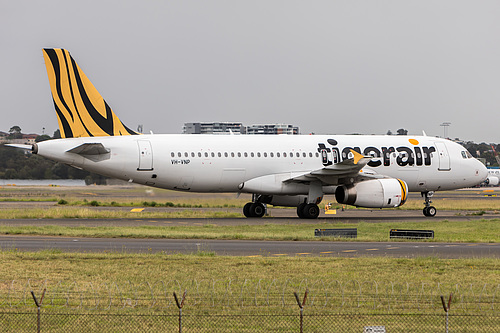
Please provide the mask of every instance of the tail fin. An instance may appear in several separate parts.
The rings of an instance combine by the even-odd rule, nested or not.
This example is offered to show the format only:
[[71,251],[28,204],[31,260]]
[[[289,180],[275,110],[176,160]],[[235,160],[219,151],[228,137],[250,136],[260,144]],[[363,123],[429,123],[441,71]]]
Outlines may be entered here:
[[134,135],[139,134],[131,130],[122,123],[114,113],[71,56],[67,50],[61,49],[43,49],[44,58],[55,108],[57,114],[61,138],[82,137]]

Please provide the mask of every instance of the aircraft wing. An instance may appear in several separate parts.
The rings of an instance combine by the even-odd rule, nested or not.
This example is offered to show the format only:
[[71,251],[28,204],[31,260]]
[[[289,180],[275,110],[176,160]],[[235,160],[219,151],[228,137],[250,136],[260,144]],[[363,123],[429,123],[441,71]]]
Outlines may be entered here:
[[382,175],[379,175],[372,171],[362,172],[362,170],[371,159],[371,157],[365,156],[351,149],[351,152],[354,156],[339,163],[306,173],[294,176],[283,181],[284,184],[293,183],[307,183],[319,180],[324,185],[336,185],[343,184],[345,179],[355,178],[359,181],[363,178],[386,178]]

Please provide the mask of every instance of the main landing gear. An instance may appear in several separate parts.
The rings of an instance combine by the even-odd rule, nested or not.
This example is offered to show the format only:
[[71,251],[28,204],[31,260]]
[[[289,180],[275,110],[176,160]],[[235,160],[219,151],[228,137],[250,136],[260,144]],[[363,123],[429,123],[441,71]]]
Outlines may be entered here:
[[319,206],[313,203],[305,204],[307,203],[301,203],[297,208],[297,214],[299,218],[310,219],[316,219],[319,215],[320,211]]
[[250,202],[244,205],[243,211],[244,215],[249,218],[252,217],[257,218],[261,218],[266,212],[266,208],[264,204],[259,202]]
[[433,202],[429,199],[433,196],[434,192],[430,191],[431,192],[421,192],[421,196],[425,198],[425,203],[424,201],[425,206],[423,210],[423,212],[424,216],[429,217],[433,217],[436,215],[437,211],[435,207],[430,205]]

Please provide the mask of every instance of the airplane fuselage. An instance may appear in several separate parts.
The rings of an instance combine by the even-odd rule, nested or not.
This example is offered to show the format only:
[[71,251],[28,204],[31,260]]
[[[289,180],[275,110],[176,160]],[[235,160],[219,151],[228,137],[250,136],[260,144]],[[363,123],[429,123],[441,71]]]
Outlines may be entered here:
[[[167,189],[200,192],[240,192],[239,185],[248,180],[267,175],[298,175],[323,168],[349,158],[351,149],[372,158],[362,171],[371,174],[376,174],[404,180],[409,190],[421,192],[456,189],[476,185],[486,178],[487,171],[483,164],[470,156],[464,147],[448,140],[426,136],[304,135],[291,136],[287,135],[268,136],[244,135],[197,135],[164,134],[156,135],[72,138],[38,142],[37,151],[39,155],[97,173],[141,184]],[[106,154],[82,155],[67,151],[84,143],[100,143],[108,150]],[[307,194],[307,189],[298,186],[294,193],[283,194]],[[335,186],[324,186],[324,194],[333,193]]]

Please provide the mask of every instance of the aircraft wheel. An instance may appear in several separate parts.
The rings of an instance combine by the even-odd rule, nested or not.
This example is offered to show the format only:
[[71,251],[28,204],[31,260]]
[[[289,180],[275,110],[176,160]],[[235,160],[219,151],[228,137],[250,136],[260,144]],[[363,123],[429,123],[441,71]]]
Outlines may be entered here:
[[243,208],[243,213],[245,217],[249,218],[250,217],[254,217],[251,215],[251,211],[250,208],[253,203],[252,202],[248,202],[250,203],[245,204]]
[[304,216],[304,218],[312,219],[316,219],[319,216],[320,210],[317,204],[306,204],[302,211]]
[[297,214],[299,218],[305,218],[304,213],[304,208],[306,205],[305,203],[301,203],[297,208]]
[[252,203],[249,210],[251,215],[251,217],[255,217],[259,218],[265,215],[265,206],[261,203],[255,202],[257,203]]
[[423,212],[424,216],[429,217],[434,217],[436,214],[437,213],[437,209],[433,206],[428,206],[423,209]]

